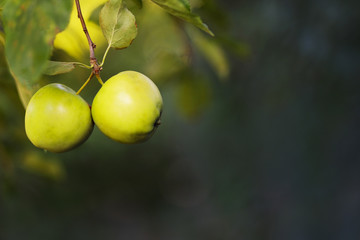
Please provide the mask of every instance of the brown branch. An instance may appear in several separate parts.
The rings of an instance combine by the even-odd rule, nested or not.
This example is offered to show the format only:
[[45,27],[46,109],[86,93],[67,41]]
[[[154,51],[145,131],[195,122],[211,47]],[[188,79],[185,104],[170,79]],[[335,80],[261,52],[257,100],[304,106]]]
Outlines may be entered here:
[[82,14],[80,5],[79,0],[75,0],[76,6],[77,6],[78,18],[79,18],[84,32],[87,38],[89,44],[90,58],[90,63],[93,67],[93,71],[95,75],[99,75],[99,72],[103,69],[98,65],[94,50],[96,47],[96,46],[92,41],[89,33],[87,29],[85,21]]

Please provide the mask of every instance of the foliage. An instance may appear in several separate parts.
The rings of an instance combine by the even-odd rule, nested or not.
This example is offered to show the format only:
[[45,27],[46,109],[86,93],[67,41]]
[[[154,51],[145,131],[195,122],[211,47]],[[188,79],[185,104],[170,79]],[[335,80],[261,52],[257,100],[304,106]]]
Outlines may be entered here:
[[[212,66],[220,79],[225,79],[229,73],[229,64],[226,58],[223,47],[217,39],[212,39],[213,33],[191,9],[190,4],[187,0],[155,1],[88,0],[80,1],[82,14],[91,37],[97,46],[97,53],[105,52],[101,64],[103,65],[110,48],[123,49],[133,45],[126,51],[131,51],[125,61],[120,54],[109,54],[108,62],[104,67],[103,75],[109,76],[111,72],[116,73],[121,69],[131,68],[141,70],[147,74],[159,84],[174,83],[178,92],[173,96],[180,112],[189,118],[197,118],[210,102],[211,90],[210,83],[205,80],[209,74],[205,74],[197,70],[194,60],[199,55]],[[70,81],[69,85],[74,86],[79,82],[85,81],[84,70],[92,67],[79,61],[86,61],[89,46],[80,23],[76,7],[72,0],[61,1],[61,3],[55,0],[50,1],[40,0],[35,1],[23,0],[19,1],[0,1],[1,15],[0,42],[2,49],[1,54],[3,65],[9,68],[2,68],[1,81],[9,80],[13,78],[21,101],[25,107],[33,94],[43,85],[53,81],[57,81],[75,77],[77,81]],[[7,99],[7,91],[5,87],[3,97]],[[12,154],[7,150],[3,150],[4,154]],[[18,121],[22,119],[20,109]],[[204,31],[208,36],[204,35],[199,29]],[[6,132],[12,134],[10,128]],[[9,111],[4,109],[3,114]],[[190,27],[191,24],[198,28]],[[25,155],[30,153],[24,151]],[[116,63],[121,62],[122,66]],[[26,139],[23,133],[22,138]]]
[[[39,88],[39,82],[40,78],[43,73],[63,73],[73,69],[71,64],[65,63],[63,69],[55,71],[47,70],[48,60],[51,54],[53,38],[55,46],[66,51],[67,53],[76,58],[80,58],[84,49],[86,48],[86,40],[83,35],[77,17],[77,11],[71,0],[62,1],[59,5],[56,0],[50,1],[41,0],[33,1],[8,1],[4,7],[3,19],[4,18],[6,57],[12,74],[17,84],[19,93],[25,107],[31,95]],[[112,0],[105,3],[100,12],[100,26],[108,42],[108,46],[118,49],[122,49],[128,47],[136,37],[137,33],[137,27],[135,23],[135,17],[127,7],[125,1],[119,0]],[[213,34],[197,15],[191,12],[190,5],[187,0],[181,0],[161,1],[156,0],[152,1],[171,14],[184,20],[198,27],[213,36]],[[99,26],[95,23],[89,20],[91,13],[105,1],[88,1],[82,3],[85,21],[87,22],[90,34],[102,45],[101,34],[99,34]],[[209,47],[209,43],[205,54],[210,61],[220,63],[220,67],[216,67],[220,76],[223,77],[227,75],[226,64],[227,64],[219,47]],[[197,34],[194,38],[204,42],[204,38]],[[139,7],[143,6],[142,1],[135,1]],[[105,59],[107,52],[106,50],[103,60]],[[72,4],[74,9],[70,12]],[[57,68],[62,67],[59,63]],[[68,27],[62,32],[66,25]],[[55,67],[50,64],[50,68]],[[214,57],[218,59],[214,61]],[[60,33],[55,37],[58,32]],[[70,21],[68,25],[69,17]]]
[[22,1],[7,1],[3,11],[3,15],[5,35],[5,47],[7,60],[11,72],[18,85],[19,92],[25,106],[29,99],[36,89],[39,80],[42,73],[45,69],[51,53],[52,47],[51,43],[57,31],[63,29],[67,24],[71,7],[71,0],[58,1],[54,0],[50,1],[43,1],[39,0],[35,1],[26,0]]
[[[42,181],[51,183],[65,181],[67,176],[66,159],[88,159],[91,155],[97,159],[101,154],[95,149],[102,149],[101,145],[108,142],[95,133],[85,147],[66,155],[59,155],[35,149],[26,137],[24,129],[24,110],[31,96],[43,85],[57,81],[77,89],[87,78],[89,70],[88,59],[89,46],[80,23],[73,1],[19,0],[19,1],[0,1],[0,128],[0,197],[11,195],[19,185],[18,181],[22,181],[28,174],[32,177],[39,177]],[[146,73],[162,88],[171,87],[166,96],[175,90],[168,102],[174,101],[178,112],[187,119],[198,119],[210,104],[213,78],[226,79],[229,72],[229,64],[225,52],[225,45],[217,38],[212,37],[213,33],[191,9],[188,1],[130,1],[82,0],[81,9],[91,37],[97,46],[96,51],[97,57],[103,55],[102,63],[104,69],[101,74],[106,79],[122,70],[132,69]],[[99,86],[91,84],[82,94],[91,102]],[[114,158],[119,151],[119,145],[112,145],[109,157]],[[88,154],[79,154],[86,149],[90,150]],[[124,49],[116,52],[111,49]],[[220,62],[220,67],[214,65]]]
[[108,42],[109,46],[114,48],[119,49],[125,48],[129,46],[135,38],[137,34],[137,29],[134,16],[126,7],[124,2],[120,1],[110,1],[105,4],[100,13],[99,21],[103,31],[104,35]]
[[[69,23],[64,31],[60,32],[55,36],[54,45],[55,48],[60,49],[64,51],[75,59],[80,60],[84,60],[84,55],[88,52],[89,46],[86,38],[84,35],[79,19],[77,15],[77,11],[75,5],[74,5],[71,12]],[[96,18],[97,23],[91,19],[91,15],[95,10],[103,5],[107,0],[87,0],[86,4],[81,4],[82,13],[87,25],[88,31],[90,32],[92,39],[96,44],[101,46],[105,41],[102,31],[98,23],[98,14]],[[83,1],[79,2],[83,3]]]
[[[96,128],[85,145],[69,153],[57,154],[36,150],[27,139],[24,132],[24,111],[4,54],[4,25],[0,25],[0,240],[25,239],[60,239],[159,239],[293,239],[359,239],[359,163],[360,81],[360,50],[358,25],[360,1],[311,1],[295,0],[285,4],[281,1],[189,0],[193,12],[199,15],[217,36],[212,37],[170,14],[158,5],[148,0],[127,0],[126,5],[136,19],[138,33],[131,46],[120,51],[109,49],[101,76],[105,80],[123,70],[135,70],[146,74],[156,82],[164,97],[164,109],[162,123],[156,136],[146,143],[134,146],[121,145],[108,139]],[[84,47],[80,48],[75,38],[63,42],[78,48],[80,54],[72,54],[55,44],[50,60],[58,62],[88,62],[88,45],[76,15],[74,25],[80,39],[84,40]],[[38,83],[59,82],[78,89],[89,75],[89,69],[80,64],[68,73],[48,76],[43,74]],[[219,48],[227,60],[229,76],[220,81],[218,71],[205,53],[198,45],[197,34]],[[105,1],[90,12],[87,21],[97,27],[100,42],[95,31],[88,30],[97,46],[96,53],[99,61],[108,47],[97,19]],[[84,90],[81,95],[90,103],[100,86],[95,79]],[[85,16],[87,4],[82,4]]]

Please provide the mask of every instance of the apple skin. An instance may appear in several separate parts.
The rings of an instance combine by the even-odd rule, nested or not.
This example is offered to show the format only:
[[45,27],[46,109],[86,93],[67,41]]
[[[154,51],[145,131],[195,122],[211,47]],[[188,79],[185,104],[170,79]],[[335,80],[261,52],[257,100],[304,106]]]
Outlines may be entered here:
[[139,72],[131,71],[125,71],[117,74],[106,81],[94,98],[91,111],[95,124],[105,135],[114,140],[122,143],[131,144],[145,141],[151,137],[160,123],[160,118],[162,111],[163,101],[159,90],[155,84],[147,77]]
[[36,147],[53,152],[63,152],[68,151],[82,144],[90,135],[93,129],[94,124],[92,120],[90,107],[84,99],[78,95],[70,88],[64,85],[56,83],[52,83],[41,88],[31,98],[27,107],[25,115],[25,130],[29,139]]

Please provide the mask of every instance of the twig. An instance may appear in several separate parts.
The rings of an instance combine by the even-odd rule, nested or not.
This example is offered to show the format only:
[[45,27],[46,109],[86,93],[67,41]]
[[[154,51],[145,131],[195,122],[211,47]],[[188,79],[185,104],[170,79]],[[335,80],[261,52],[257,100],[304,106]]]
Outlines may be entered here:
[[96,46],[92,41],[86,26],[86,24],[82,14],[80,5],[79,0],[75,0],[76,6],[77,6],[78,18],[79,18],[84,32],[87,38],[89,44],[90,58],[90,64],[93,68],[93,72],[95,75],[99,75],[99,74],[102,69],[101,65],[100,67],[95,56],[95,54],[94,50],[96,47]]

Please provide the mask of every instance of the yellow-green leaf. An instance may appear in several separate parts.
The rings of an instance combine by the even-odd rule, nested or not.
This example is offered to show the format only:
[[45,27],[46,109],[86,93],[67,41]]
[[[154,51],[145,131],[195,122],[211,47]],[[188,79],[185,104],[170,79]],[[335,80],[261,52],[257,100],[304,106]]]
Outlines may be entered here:
[[[74,4],[72,9],[69,23],[64,31],[57,34],[54,43],[54,48],[63,50],[72,57],[78,60],[84,60],[85,56],[88,60],[89,56],[89,47],[87,39],[83,31],[79,18],[78,18],[76,5]],[[106,0],[83,0],[80,1],[82,13],[84,19],[86,23],[87,29],[90,35],[92,40],[98,47],[107,43],[103,35],[100,26],[96,23],[91,20],[91,14],[98,8],[106,2]]]
[[135,38],[137,34],[137,28],[134,15],[126,8],[122,0],[109,0],[102,9],[100,13],[99,21],[104,35],[107,40],[109,45],[114,48],[119,49],[125,48],[129,46]]
[[2,46],[2,48],[5,44],[5,38],[3,33],[1,31],[0,33],[0,46]]

